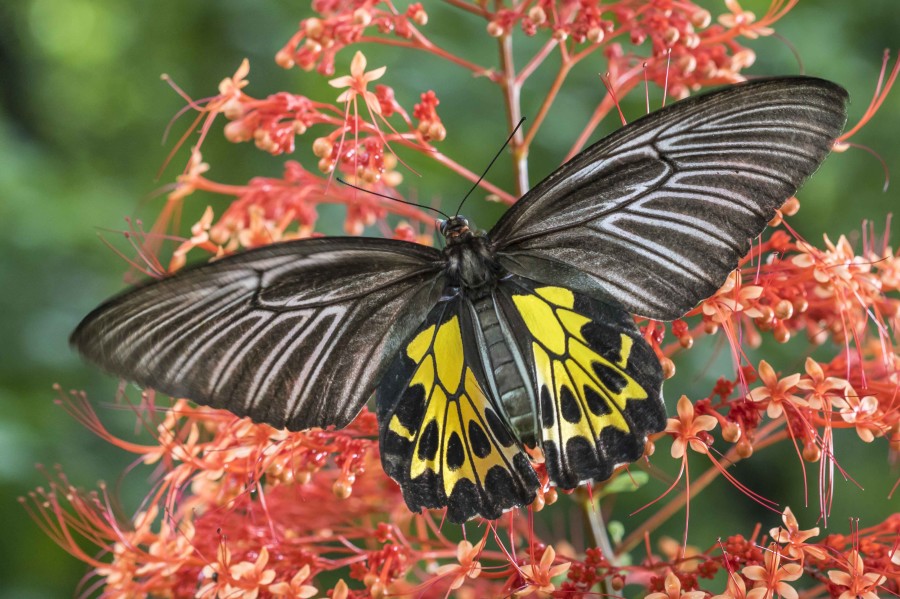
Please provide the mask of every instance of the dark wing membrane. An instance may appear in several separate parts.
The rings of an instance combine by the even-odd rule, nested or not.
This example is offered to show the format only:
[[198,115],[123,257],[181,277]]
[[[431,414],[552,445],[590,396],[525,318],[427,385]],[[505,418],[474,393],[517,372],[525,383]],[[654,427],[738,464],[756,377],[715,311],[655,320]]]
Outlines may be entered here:
[[641,458],[648,435],[662,431],[666,425],[666,414],[661,395],[662,373],[658,358],[638,330],[631,316],[615,304],[602,302],[557,286],[545,285],[511,275],[499,287],[507,320],[522,324],[511,328],[521,352],[529,364],[538,399],[538,434],[550,479],[561,488],[570,489],[585,481],[608,479],[618,466]]
[[329,425],[344,426],[356,416],[401,342],[418,326],[438,299],[442,290],[440,253],[435,249],[401,241],[365,238],[324,238],[281,243],[244,252],[182,271],[169,278],[148,282],[109,300],[86,317],[69,340],[84,356],[113,374],[166,393],[230,411],[279,428],[299,429]]
[[814,78],[799,77],[752,81],[684,100],[637,120],[584,151],[548,177],[510,208],[490,233],[502,264],[514,273],[551,282],[568,282],[567,270],[584,271],[585,288],[611,295],[633,313],[660,320],[675,319],[715,292],[777,210],[820,165],[846,121],[847,92],[835,84]]
[[494,401],[486,390],[479,352],[474,345],[473,326],[468,309],[459,309],[466,300],[458,296],[441,301],[399,353],[378,387],[376,396],[382,462],[386,472],[399,483],[409,510],[447,507],[447,519],[460,523],[477,516],[494,520],[507,510],[533,502],[539,482],[526,456],[515,440]]

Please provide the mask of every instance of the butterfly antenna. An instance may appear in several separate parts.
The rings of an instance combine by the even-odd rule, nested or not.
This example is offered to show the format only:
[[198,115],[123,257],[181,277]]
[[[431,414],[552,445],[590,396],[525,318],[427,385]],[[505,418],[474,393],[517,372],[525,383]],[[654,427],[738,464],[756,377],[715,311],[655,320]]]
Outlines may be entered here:
[[509,144],[518,131],[521,127],[525,120],[523,116],[516,125],[512,132],[496,154],[482,174],[462,200],[459,205],[454,215],[458,215],[464,203],[471,194],[479,185],[501,154]]
[[451,217],[439,209],[396,198],[370,190],[359,187],[340,178],[335,179],[340,183],[358,191],[377,196],[382,198],[401,203],[438,213],[446,219],[450,219]]

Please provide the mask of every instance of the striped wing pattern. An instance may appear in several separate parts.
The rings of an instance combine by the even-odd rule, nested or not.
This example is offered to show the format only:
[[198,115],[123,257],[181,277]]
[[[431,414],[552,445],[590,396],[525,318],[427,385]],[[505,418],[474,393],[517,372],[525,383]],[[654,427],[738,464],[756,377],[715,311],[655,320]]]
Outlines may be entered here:
[[387,363],[401,343],[423,320],[442,291],[440,253],[432,248],[393,240],[362,238],[325,238],[282,243],[240,253],[208,264],[186,269],[171,277],[139,286],[106,302],[86,317],[69,339],[81,353],[113,374],[177,397],[183,397],[279,427],[294,430],[327,425],[345,426],[353,419],[374,390]]
[[564,274],[577,268],[579,283],[585,290],[616,298],[631,313],[660,320],[675,319],[715,292],[777,210],[824,160],[845,122],[846,91],[831,82],[811,78],[783,78],[744,83],[682,101],[652,113],[600,141],[557,170],[506,211],[490,234],[502,264],[516,274],[549,282],[565,283],[574,277]]

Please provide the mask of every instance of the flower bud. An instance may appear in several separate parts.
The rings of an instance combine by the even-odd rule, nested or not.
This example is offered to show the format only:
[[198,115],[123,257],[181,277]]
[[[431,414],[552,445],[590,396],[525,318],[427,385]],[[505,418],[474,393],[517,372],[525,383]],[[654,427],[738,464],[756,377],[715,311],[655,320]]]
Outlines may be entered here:
[[722,427],[722,437],[726,442],[733,443],[737,442],[742,436],[742,431],[739,423],[731,421],[726,421]]
[[689,33],[682,37],[684,46],[690,49],[696,49],[700,44],[700,38],[697,34]]
[[446,130],[442,123],[436,122],[431,124],[428,128],[428,137],[433,140],[438,141],[443,141],[446,137]]
[[710,12],[704,9],[695,11],[690,17],[692,25],[701,29],[709,26],[711,22],[711,16]]
[[799,313],[803,313],[808,309],[809,305],[807,299],[800,297],[802,298],[797,298],[793,300],[792,305],[795,312]]
[[794,307],[791,302],[785,299],[783,299],[776,303],[774,310],[774,314],[777,319],[782,320],[786,320],[792,317],[794,311]]
[[224,134],[227,140],[233,143],[247,142],[253,139],[253,131],[249,129],[242,120],[238,120],[227,123],[224,128]]
[[674,27],[668,27],[663,34],[663,40],[667,46],[673,45],[679,40],[680,34],[679,30]]
[[304,21],[304,28],[307,35],[312,38],[317,38],[321,36],[324,30],[324,28],[321,20],[317,18],[309,18]]
[[531,21],[537,25],[540,25],[546,22],[546,14],[543,8],[539,6],[533,6],[528,12],[528,17]]
[[811,463],[818,462],[821,457],[821,449],[816,445],[811,443],[804,446],[802,454],[804,460]]
[[661,365],[664,379],[668,379],[672,378],[675,374],[676,368],[672,360],[666,357],[660,359]]
[[785,343],[789,341],[791,337],[791,333],[784,324],[779,322],[775,327],[773,331],[773,335],[775,339],[778,343]]
[[371,23],[372,19],[371,15],[368,11],[363,8],[359,8],[353,12],[353,23],[356,25],[365,27]]
[[791,197],[782,205],[780,209],[783,214],[787,216],[793,216],[798,212],[800,208],[800,204],[799,200],[795,197]]
[[558,492],[556,487],[552,487],[546,491],[543,495],[544,499],[546,505],[551,505],[555,503],[558,499]]
[[232,121],[241,117],[244,112],[244,107],[238,98],[232,97],[223,104],[220,110],[226,118]]
[[326,174],[331,173],[334,169],[334,162],[329,158],[322,158],[318,163],[318,168],[321,172]]
[[268,131],[267,131],[258,128],[254,134],[255,145],[263,151],[272,152],[277,148],[277,144],[273,141]]
[[428,21],[428,15],[424,9],[420,6],[414,13],[411,18],[418,26],[423,26],[427,25]]
[[316,157],[323,158],[329,157],[332,153],[333,149],[333,144],[326,138],[320,137],[315,140],[312,147],[313,153]]
[[686,75],[689,75],[695,71],[697,66],[697,62],[696,58],[692,55],[686,55],[679,58],[676,62],[677,67],[680,71]]
[[402,183],[403,179],[402,174],[397,171],[391,170],[392,171],[387,171],[382,175],[382,179],[385,185],[394,188],[398,186]]
[[296,65],[291,53],[284,49],[277,51],[275,58],[275,62],[281,67],[287,69],[291,68]]
[[339,499],[348,499],[352,493],[352,487],[355,477],[351,474],[347,474],[346,476],[342,476],[338,478],[333,485],[332,491]]
[[487,26],[487,33],[492,37],[497,38],[502,37],[505,33],[505,29],[498,23],[494,21],[490,21]]

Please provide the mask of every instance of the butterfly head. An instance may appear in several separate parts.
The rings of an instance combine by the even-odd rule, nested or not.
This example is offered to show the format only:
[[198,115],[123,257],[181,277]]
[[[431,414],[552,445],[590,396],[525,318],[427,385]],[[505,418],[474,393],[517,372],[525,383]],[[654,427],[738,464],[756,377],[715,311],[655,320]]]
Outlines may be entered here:
[[463,241],[474,235],[474,233],[471,229],[468,220],[464,217],[457,215],[446,220],[440,219],[437,222],[440,233],[444,236],[448,244],[451,244]]

